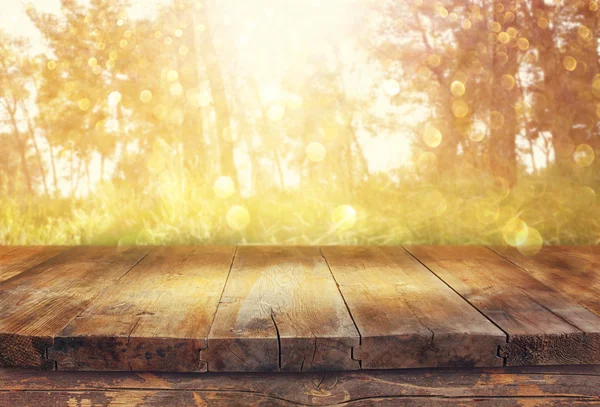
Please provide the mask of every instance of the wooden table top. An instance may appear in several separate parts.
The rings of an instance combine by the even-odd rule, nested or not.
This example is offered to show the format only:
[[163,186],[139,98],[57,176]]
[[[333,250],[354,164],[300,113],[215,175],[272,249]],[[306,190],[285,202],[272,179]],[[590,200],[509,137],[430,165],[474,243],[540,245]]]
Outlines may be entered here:
[[338,247],[201,246],[149,247],[0,247],[0,367],[38,368],[81,371],[255,372],[345,371],[372,369],[600,364],[600,247],[547,247],[534,257],[523,257],[517,250],[480,247]]

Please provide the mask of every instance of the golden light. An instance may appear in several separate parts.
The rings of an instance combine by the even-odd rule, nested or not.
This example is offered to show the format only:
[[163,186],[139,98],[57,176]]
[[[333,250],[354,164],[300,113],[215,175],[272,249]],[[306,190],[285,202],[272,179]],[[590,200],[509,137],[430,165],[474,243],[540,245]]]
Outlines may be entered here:
[[566,70],[571,71],[571,72],[575,70],[577,66],[577,60],[571,56],[566,56],[563,60],[563,65]]
[[79,100],[78,104],[79,108],[83,111],[87,111],[91,106],[91,103],[89,99],[85,98],[80,100]]
[[428,214],[432,214],[437,217],[441,217],[447,210],[448,206],[448,202],[446,198],[440,191],[436,190],[432,190],[425,193],[424,197],[424,201],[421,206],[425,209]]
[[518,249],[520,253],[526,256],[533,256],[540,252],[543,246],[543,239],[541,235],[537,229],[533,228],[528,228],[527,236],[524,241],[517,245],[517,249]]
[[443,137],[440,131],[434,126],[430,124],[427,124],[424,131],[423,138],[424,143],[428,146],[434,148],[438,147],[441,143]]
[[465,94],[466,90],[465,84],[463,82],[459,81],[453,81],[451,85],[451,92],[453,96],[457,97],[461,97]]
[[336,207],[332,213],[332,220],[333,224],[337,230],[344,231],[351,229],[355,224],[357,219],[357,215],[355,210],[352,206],[344,204]]
[[428,64],[432,67],[438,67],[441,63],[441,58],[439,55],[435,54],[430,54],[427,60]]
[[469,139],[475,142],[479,142],[483,140],[485,138],[487,130],[487,126],[483,123],[480,121],[478,121],[474,123],[473,124],[470,131],[469,132]]
[[[493,7],[410,0],[410,12],[419,15],[421,25],[373,0],[278,0],[191,2],[210,11],[207,15],[195,14],[171,0],[157,0],[162,6],[140,16],[108,1],[101,6],[114,11],[108,24],[101,21],[104,14],[82,2],[81,22],[64,21],[54,35],[66,44],[57,47],[49,35],[33,25],[40,42],[28,61],[36,66],[40,89],[25,99],[35,130],[29,134],[25,111],[16,115],[26,146],[25,156],[9,151],[20,165],[0,165],[0,196],[14,188],[53,200],[56,195],[73,201],[73,207],[90,205],[111,184],[130,202],[128,218],[159,236],[167,225],[181,240],[206,239],[179,219],[195,219],[216,239],[241,240],[296,244],[361,242],[405,243],[402,239],[514,245],[523,255],[537,254],[543,243],[576,237],[596,241],[600,228],[584,221],[598,216],[596,146],[589,135],[600,116],[600,75],[589,49],[597,38],[591,20],[538,10],[523,21],[524,2],[495,3]],[[114,199],[111,216],[121,219],[121,203]],[[598,2],[585,0],[582,10],[598,11]],[[142,10],[155,4],[134,0]],[[356,234],[333,233],[356,229]],[[7,127],[6,140],[15,137]],[[66,19],[59,7],[54,14]]]
[[206,107],[210,105],[211,101],[211,96],[210,94],[206,92],[202,92],[199,96],[199,105],[202,107]]
[[507,32],[503,32],[498,35],[498,39],[501,44],[507,44],[509,43],[511,39],[509,34]]
[[505,65],[508,61],[508,54],[505,52],[498,52],[496,55],[496,60],[499,65]]
[[236,192],[235,184],[231,178],[227,176],[222,176],[217,179],[213,185],[213,189],[216,196],[222,199],[226,199],[232,196]]
[[503,87],[507,90],[511,90],[514,88],[515,84],[515,79],[512,75],[508,74],[504,74],[501,79],[501,83]]
[[581,38],[586,41],[590,41],[593,37],[593,33],[592,32],[587,26],[583,25],[578,28],[578,33]]
[[311,142],[306,148],[306,152],[307,158],[311,161],[316,162],[320,162],[324,160],[326,155],[326,150],[324,146],[318,142]]
[[236,205],[229,209],[226,216],[226,220],[229,227],[235,230],[240,231],[244,230],[248,226],[250,222],[250,215],[247,209],[242,206]]
[[530,46],[529,40],[526,38],[523,37],[518,39],[517,44],[518,48],[524,51],[528,50]]
[[280,121],[284,118],[285,114],[285,107],[279,104],[273,104],[269,107],[268,112],[268,116],[270,120],[275,122]]
[[108,101],[111,106],[115,106],[119,104],[120,103],[122,99],[122,95],[121,93],[117,91],[114,91],[110,93],[108,97]]
[[522,245],[527,241],[529,228],[525,222],[518,218],[513,218],[506,222],[502,230],[503,236],[506,243],[514,247],[518,247]]
[[390,96],[396,96],[400,91],[400,84],[397,80],[391,79],[390,80],[386,80],[384,83],[384,88],[386,93]]
[[452,105],[452,110],[455,117],[461,118],[466,117],[469,111],[469,107],[467,103],[463,100],[459,99],[454,101]]
[[596,194],[594,190],[587,186],[583,186],[585,187],[578,188],[576,193],[578,201],[582,208],[593,208],[596,203]]
[[177,71],[175,70],[169,70],[167,74],[167,80],[170,82],[175,82],[179,79],[179,75]]
[[500,209],[498,203],[490,199],[485,200],[481,200],[478,204],[476,210],[476,217],[482,224],[486,225],[493,224],[498,218],[500,213]]
[[293,94],[288,97],[287,104],[288,107],[293,110],[296,110],[301,108],[303,103],[302,97],[296,94]]
[[149,90],[143,90],[140,94],[140,100],[144,103],[148,103],[151,101],[153,96],[151,91]]
[[592,147],[587,144],[580,144],[575,150],[573,156],[575,162],[577,166],[584,167],[588,167],[592,164],[595,159],[595,153]]
[[183,95],[184,90],[182,85],[178,82],[171,84],[170,88],[170,92],[172,96],[178,97],[182,95]]

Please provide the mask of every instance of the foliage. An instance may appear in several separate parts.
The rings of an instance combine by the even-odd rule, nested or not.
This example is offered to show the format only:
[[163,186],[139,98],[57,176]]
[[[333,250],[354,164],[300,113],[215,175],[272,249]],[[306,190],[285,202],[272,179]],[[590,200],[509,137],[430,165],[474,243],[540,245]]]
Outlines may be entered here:
[[[595,201],[600,185],[600,81],[598,5],[595,1],[560,2],[499,0],[398,1],[338,0],[319,6],[333,9],[312,10],[313,16],[338,16],[339,24],[321,32],[299,32],[311,40],[304,43],[295,30],[311,6],[293,2],[270,11],[277,20],[248,20],[241,5],[241,21],[221,12],[227,2],[166,0],[154,17],[133,18],[127,1],[92,0],[88,3],[62,0],[60,14],[44,14],[31,5],[27,13],[46,43],[47,53],[32,56],[25,41],[0,34],[0,244],[177,244],[181,243],[394,244],[402,243],[503,244],[538,247],[542,244],[597,243],[600,238],[600,204]],[[254,60],[244,54],[253,50],[257,60],[268,47],[273,42],[273,61]],[[355,13],[352,18],[334,7],[350,3]],[[278,40],[291,60],[276,59]],[[254,48],[243,49],[251,34],[256,37]],[[276,67],[289,64],[281,73]]]

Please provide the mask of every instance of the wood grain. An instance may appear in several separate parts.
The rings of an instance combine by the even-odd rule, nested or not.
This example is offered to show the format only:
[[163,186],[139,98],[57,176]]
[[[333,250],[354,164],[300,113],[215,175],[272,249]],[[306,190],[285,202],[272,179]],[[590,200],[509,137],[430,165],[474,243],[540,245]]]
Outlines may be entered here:
[[499,346],[506,343],[506,335],[423,266],[401,247],[322,247],[323,252],[361,334],[361,346],[355,353],[355,358],[360,359],[364,369],[456,366],[502,366],[504,360],[497,356]]
[[586,307],[600,316],[600,246],[561,247],[554,246],[552,247],[545,247],[535,256],[523,256],[514,248],[504,249],[492,248],[498,253],[523,269],[528,274],[550,287],[564,294],[574,301]]
[[0,367],[46,367],[45,350],[53,345],[53,339],[69,322],[86,309],[89,304],[108,287],[120,278],[145,256],[150,249],[145,248],[105,247],[78,247],[58,255],[5,281],[0,284]]
[[502,349],[508,365],[591,364],[600,363],[600,318],[584,307],[570,300],[559,292],[535,279],[502,257],[486,248],[480,247],[415,247],[407,248],[412,253],[431,270],[476,307],[505,332],[509,335],[508,343]]
[[[308,404],[299,404],[287,402],[278,398],[246,393],[213,391],[205,392],[196,392],[140,391],[129,390],[122,392],[109,391],[95,392],[63,392],[45,393],[23,392],[0,393],[0,404],[8,406],[31,407],[52,407],[75,406],[98,407],[116,406],[161,407],[167,406],[174,407],[233,407],[252,406],[275,407],[312,406]],[[408,407],[467,407],[471,406],[488,407],[569,407],[600,406],[600,400],[575,399],[560,397],[468,397],[462,398],[410,397],[400,396],[398,397],[388,397],[370,398],[328,405],[334,407],[348,406],[355,407],[395,407],[399,406]]]
[[200,353],[208,365],[208,371],[293,371],[358,369],[360,364],[351,358],[352,348],[359,345],[359,336],[318,247],[257,247],[247,246],[239,248],[209,336],[208,348]]
[[49,352],[49,358],[57,361],[59,370],[114,370],[191,372],[205,370],[199,359],[200,349],[206,348],[206,342],[212,321],[231,266],[235,247],[191,247],[156,247],[147,257],[109,289],[56,336],[54,346]]
[[484,247],[408,247],[413,256],[399,247],[377,248],[324,247],[322,253],[317,247],[240,247],[232,265],[234,247],[178,247],[136,248],[94,247],[58,248],[0,247],[0,272],[9,277],[0,282],[0,366],[68,369],[72,370],[203,371],[225,372],[280,371],[286,372],[340,370],[366,369],[454,366],[494,366],[502,362],[496,348],[509,366],[600,363],[600,333],[598,264],[600,255],[597,248],[544,248],[538,256],[526,258],[511,250],[498,254]]
[[0,246],[0,282],[7,280],[27,270],[28,269],[49,259],[69,249],[66,247],[59,247],[53,246],[49,247],[43,246]]
[[483,369],[432,369],[343,372],[299,373],[212,374],[124,373],[89,373],[12,371],[0,370],[0,405],[64,406],[69,405],[90,406],[124,405],[157,406],[168,405],[182,406],[206,405],[274,405],[329,406],[350,405],[354,406],[375,405],[463,406],[468,405],[509,406],[557,406],[590,405],[600,402],[600,366],[582,366],[577,368],[571,367],[505,368]]

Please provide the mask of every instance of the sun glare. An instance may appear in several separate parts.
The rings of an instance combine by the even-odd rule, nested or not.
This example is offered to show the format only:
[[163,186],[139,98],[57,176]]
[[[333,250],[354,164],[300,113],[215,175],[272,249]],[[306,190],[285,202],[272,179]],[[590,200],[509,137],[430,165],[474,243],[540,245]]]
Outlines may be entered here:
[[26,3],[8,1],[0,17],[0,241],[73,243],[258,242],[301,244],[431,242],[490,243],[514,246],[523,253],[534,254],[547,242],[599,241],[600,226],[588,220],[598,218],[600,78],[597,2],[532,2],[348,0],[32,0]]
[[306,64],[309,57],[321,54],[339,46],[351,31],[351,25],[356,23],[355,15],[359,12],[357,0],[263,0],[249,1],[226,0],[217,2],[213,15],[217,42],[221,49],[220,55],[227,64],[235,64],[243,66],[243,70],[257,79],[261,83],[266,84],[279,81],[291,73],[299,76],[311,68]]

